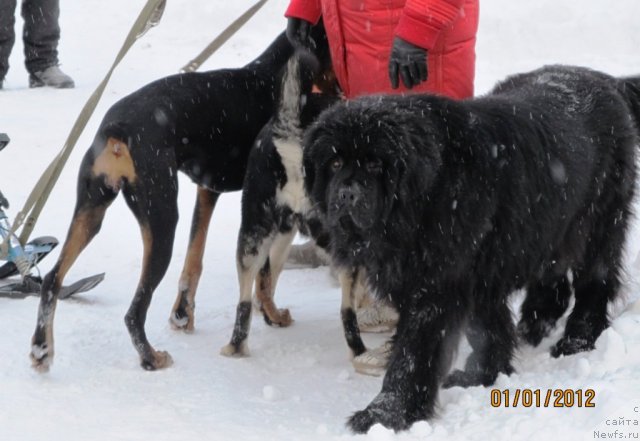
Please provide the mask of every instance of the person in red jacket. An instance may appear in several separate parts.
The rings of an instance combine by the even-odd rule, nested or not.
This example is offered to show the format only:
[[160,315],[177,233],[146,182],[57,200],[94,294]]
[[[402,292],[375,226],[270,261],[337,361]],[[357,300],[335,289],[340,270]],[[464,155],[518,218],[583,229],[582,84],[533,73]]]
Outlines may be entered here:
[[459,99],[472,97],[475,68],[475,45],[479,11],[478,0],[292,0],[285,14],[288,19],[287,34],[294,45],[309,47],[309,29],[322,18],[327,32],[335,74],[345,97],[350,98],[373,93],[402,93],[408,90],[435,93]]

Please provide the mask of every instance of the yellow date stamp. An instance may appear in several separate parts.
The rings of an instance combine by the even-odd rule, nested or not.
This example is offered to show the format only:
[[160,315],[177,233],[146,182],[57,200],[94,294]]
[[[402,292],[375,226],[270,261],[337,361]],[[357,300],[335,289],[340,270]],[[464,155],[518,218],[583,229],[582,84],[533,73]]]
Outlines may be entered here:
[[495,408],[501,407],[510,408],[523,407],[527,408],[532,407],[551,407],[560,408],[583,407],[595,407],[595,400],[596,392],[592,389],[548,389],[544,390],[540,389],[492,389],[490,395],[490,405]]

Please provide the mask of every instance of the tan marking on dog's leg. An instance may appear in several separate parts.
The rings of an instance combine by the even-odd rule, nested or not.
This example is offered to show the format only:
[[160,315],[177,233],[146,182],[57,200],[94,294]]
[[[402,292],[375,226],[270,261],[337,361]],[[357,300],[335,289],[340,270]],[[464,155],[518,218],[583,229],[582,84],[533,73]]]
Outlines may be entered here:
[[231,340],[228,344],[222,347],[220,353],[225,356],[232,357],[242,357],[249,356],[249,352],[247,340],[251,324],[251,296],[253,284],[260,266],[256,264],[256,261],[262,260],[260,256],[254,256],[250,262],[243,262],[237,261],[237,267],[240,292],[240,297],[236,313],[236,318],[232,335]]
[[84,210],[79,213],[73,221],[69,231],[68,236],[65,242],[58,262],[59,266],[56,279],[57,283],[54,289],[59,289],[66,274],[78,257],[95,234],[94,230],[98,228],[103,219],[107,207],[102,206],[89,210]]
[[[263,311],[271,323],[284,327],[289,326],[292,322],[292,318],[288,309],[278,309],[273,299],[278,279],[281,273],[294,237],[298,229],[294,229],[286,234],[278,234],[273,243],[270,250],[270,266],[271,270],[265,281],[259,273],[256,295],[262,306]],[[259,289],[262,284],[266,289]]]
[[202,263],[210,221],[218,196],[203,187],[198,187],[196,204],[188,248],[179,282],[178,294],[171,313],[170,322],[173,329],[182,330],[186,332],[193,332],[195,324],[195,295],[202,272]]
[[136,179],[136,174],[134,164],[127,144],[121,140],[111,137],[107,139],[105,147],[95,159],[92,168],[92,173],[96,176],[104,175],[105,184],[115,192],[119,191],[123,180],[125,179],[130,183],[134,183]]
[[82,251],[97,232],[104,216],[107,206],[101,206],[88,210],[80,210],[73,219],[59,258],[53,270],[45,278],[43,282],[36,329],[32,341],[30,357],[34,368],[39,371],[48,371],[49,367],[53,362],[54,350],[53,324],[57,302],[57,295],[61,287],[66,274]]
[[355,283],[354,273],[352,270],[348,270],[340,269],[338,276],[339,281],[341,288],[341,310],[351,309],[355,310],[355,296],[354,296],[356,281]]
[[354,309],[362,308],[373,304],[375,301],[372,296],[372,294],[368,291],[366,281],[366,272],[364,268],[358,268],[356,278],[353,288],[353,298],[352,302]]
[[262,267],[256,277],[255,284],[255,298],[257,302],[256,306],[260,306],[261,309],[263,309],[264,302],[269,301],[272,285],[271,269],[270,265]]
[[138,285],[138,289],[142,288],[145,281],[148,277],[148,273],[152,247],[153,245],[153,237],[149,228],[148,225],[140,223],[140,231],[143,244],[143,251],[142,270],[140,276]]
[[266,237],[258,247],[257,253],[253,254],[243,254],[244,247],[239,243],[236,259],[237,270],[240,293],[239,302],[237,308],[234,328],[230,342],[221,349],[220,353],[225,356],[240,357],[249,355],[248,345],[247,341],[251,323],[251,301],[253,284],[261,267],[263,266],[267,259],[268,251],[271,247],[272,241],[272,237]]

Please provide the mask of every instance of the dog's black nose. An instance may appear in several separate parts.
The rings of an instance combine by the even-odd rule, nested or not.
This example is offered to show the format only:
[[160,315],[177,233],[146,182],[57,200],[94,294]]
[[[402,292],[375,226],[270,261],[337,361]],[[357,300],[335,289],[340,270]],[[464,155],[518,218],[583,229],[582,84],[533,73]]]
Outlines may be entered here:
[[355,205],[361,195],[361,191],[359,187],[353,186],[346,186],[341,188],[338,192],[338,199],[341,204],[346,205]]

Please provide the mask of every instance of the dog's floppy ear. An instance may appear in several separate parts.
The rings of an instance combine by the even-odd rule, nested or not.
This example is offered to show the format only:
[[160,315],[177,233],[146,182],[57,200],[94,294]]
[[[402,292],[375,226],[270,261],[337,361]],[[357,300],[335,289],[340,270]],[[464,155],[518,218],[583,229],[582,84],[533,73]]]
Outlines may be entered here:
[[317,123],[315,123],[305,131],[302,143],[303,147],[303,169],[304,185],[306,193],[310,196],[314,204],[319,204],[321,208],[325,206],[324,191],[319,187],[324,184],[319,182],[316,168],[320,166],[325,162],[324,155],[325,153],[322,147],[322,138],[323,126]]
[[396,191],[401,193],[393,197],[404,201],[408,201],[426,195],[431,187],[438,173],[441,162],[441,157],[437,142],[424,125],[424,120],[417,120],[409,114],[404,117],[396,115],[392,118],[378,123],[389,143],[393,156],[394,165],[397,169],[397,178]]
[[312,158],[311,147],[304,143],[305,147],[303,153],[303,172],[304,184],[305,190],[307,194],[311,194],[314,184],[316,172],[315,169],[315,162]]

